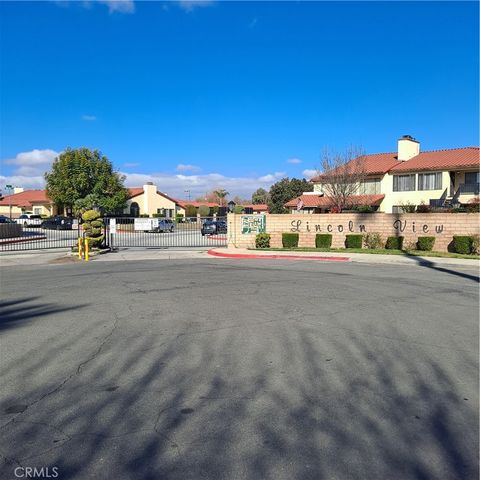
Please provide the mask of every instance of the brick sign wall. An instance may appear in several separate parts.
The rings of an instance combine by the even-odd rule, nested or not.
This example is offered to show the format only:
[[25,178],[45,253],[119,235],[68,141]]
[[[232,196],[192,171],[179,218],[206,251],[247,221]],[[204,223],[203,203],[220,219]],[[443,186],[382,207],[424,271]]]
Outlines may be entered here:
[[[405,237],[405,244],[416,241],[419,236],[436,236],[434,250],[445,252],[454,235],[468,235],[480,233],[480,213],[469,213],[447,214],[441,213],[419,214],[345,214],[293,214],[277,215],[269,214],[265,216],[264,230],[271,235],[271,247],[276,248],[282,246],[281,236],[283,232],[294,232],[299,233],[299,247],[315,247],[315,233],[329,233],[333,235],[332,248],[344,248],[345,235],[359,233],[380,233],[384,239],[393,235]],[[241,217],[255,217],[236,214],[228,214],[228,247],[245,248],[251,248],[255,246],[256,231],[245,230],[246,219]]]

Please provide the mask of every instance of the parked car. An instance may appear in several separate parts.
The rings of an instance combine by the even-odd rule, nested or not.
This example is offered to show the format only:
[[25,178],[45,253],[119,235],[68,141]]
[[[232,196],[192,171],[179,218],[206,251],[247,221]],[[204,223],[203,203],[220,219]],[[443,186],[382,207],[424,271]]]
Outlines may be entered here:
[[227,231],[227,224],[226,222],[221,220],[217,221],[211,221],[209,220],[204,222],[202,226],[201,231],[202,236],[209,235],[213,235],[221,233],[226,233]]
[[26,227],[33,227],[31,226],[39,227],[42,223],[42,219],[40,215],[32,214],[27,214],[29,213],[25,214],[22,214],[17,220],[16,218],[16,223],[20,224]]
[[153,231],[156,232],[173,232],[175,229],[175,224],[171,219],[165,218],[161,218],[158,222],[158,227],[154,228]]
[[0,215],[0,223],[4,224],[6,223],[13,224],[11,223],[16,223],[15,221],[3,215]]
[[73,226],[74,219],[70,217],[57,216],[44,220],[41,224],[41,229],[62,230],[71,230]]

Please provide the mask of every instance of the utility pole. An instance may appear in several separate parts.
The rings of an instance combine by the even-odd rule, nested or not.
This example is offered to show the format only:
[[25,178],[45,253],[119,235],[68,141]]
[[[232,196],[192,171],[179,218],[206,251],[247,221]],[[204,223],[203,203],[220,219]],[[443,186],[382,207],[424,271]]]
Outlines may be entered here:
[[187,194],[188,194],[188,201],[192,200],[191,199],[191,195],[189,194],[191,194],[190,190],[184,190],[184,193]]

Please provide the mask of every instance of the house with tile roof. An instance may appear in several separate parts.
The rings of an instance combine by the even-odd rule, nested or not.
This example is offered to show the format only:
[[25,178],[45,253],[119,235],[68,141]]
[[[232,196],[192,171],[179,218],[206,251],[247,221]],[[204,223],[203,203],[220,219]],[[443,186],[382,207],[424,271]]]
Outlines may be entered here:
[[182,213],[182,207],[179,205],[177,200],[158,190],[156,186],[152,182],[148,182],[142,187],[128,188],[130,194],[124,213],[130,216],[138,217],[140,215],[147,215],[151,216],[155,214],[164,216],[168,218],[175,218],[178,213]]
[[51,216],[57,214],[57,209],[56,207],[46,194],[45,190],[25,190],[22,188],[16,187],[13,194],[4,196],[0,201],[0,215],[4,215],[11,218],[17,218],[24,213],[31,213],[37,215]]
[[[421,152],[419,142],[408,134],[398,140],[397,152],[365,155],[363,159],[365,177],[358,189],[358,195],[349,196],[349,208],[368,205],[379,211],[390,213],[400,213],[404,205],[429,205],[434,208],[444,208],[469,204],[478,197],[480,182],[480,147],[470,147]],[[312,179],[314,190],[290,201],[285,205],[291,212],[318,213],[329,211],[332,205],[331,200],[324,194],[322,186],[325,182],[325,177],[321,174]]]

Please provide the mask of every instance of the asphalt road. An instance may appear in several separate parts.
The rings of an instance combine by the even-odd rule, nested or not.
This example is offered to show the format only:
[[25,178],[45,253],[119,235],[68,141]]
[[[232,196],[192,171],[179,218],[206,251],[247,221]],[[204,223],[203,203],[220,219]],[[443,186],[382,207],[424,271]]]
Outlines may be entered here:
[[16,467],[56,468],[60,479],[325,479],[438,480],[478,478],[478,283],[473,271],[406,266],[210,259],[131,262],[101,262],[2,268],[0,427],[1,479],[14,479]]

